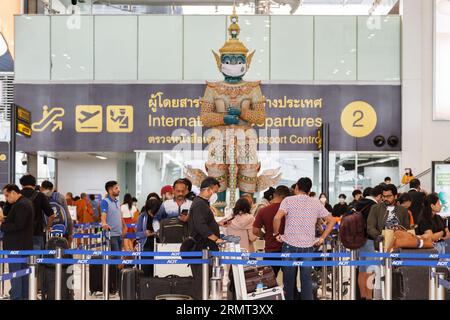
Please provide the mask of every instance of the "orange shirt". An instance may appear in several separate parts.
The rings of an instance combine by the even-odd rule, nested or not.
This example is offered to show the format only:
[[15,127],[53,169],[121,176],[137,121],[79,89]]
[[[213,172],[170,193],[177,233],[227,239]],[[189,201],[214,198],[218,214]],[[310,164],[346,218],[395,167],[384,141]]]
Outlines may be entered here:
[[77,208],[77,219],[79,223],[90,223],[94,222],[94,212],[92,206],[90,202],[83,199],[81,199],[77,201],[76,200],[75,204]]

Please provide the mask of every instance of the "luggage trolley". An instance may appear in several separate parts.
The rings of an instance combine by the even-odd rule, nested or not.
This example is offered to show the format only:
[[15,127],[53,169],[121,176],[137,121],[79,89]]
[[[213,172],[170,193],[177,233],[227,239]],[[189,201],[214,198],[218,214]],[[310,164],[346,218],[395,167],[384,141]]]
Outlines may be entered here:
[[[247,292],[246,280],[244,270],[244,265],[239,264],[237,265],[232,265],[231,270],[233,273],[233,277],[236,294],[236,300],[285,300],[284,295],[283,288],[279,286],[255,291],[256,292]],[[240,238],[235,236],[227,236],[222,239],[226,241],[225,246],[221,246],[222,251],[227,252],[237,252],[241,253],[243,252],[240,246]],[[230,259],[243,260],[241,256],[234,256]]]

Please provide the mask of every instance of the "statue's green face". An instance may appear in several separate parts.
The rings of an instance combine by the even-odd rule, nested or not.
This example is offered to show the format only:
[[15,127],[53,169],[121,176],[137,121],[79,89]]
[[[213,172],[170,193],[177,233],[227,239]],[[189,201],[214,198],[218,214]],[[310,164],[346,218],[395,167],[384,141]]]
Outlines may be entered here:
[[241,81],[247,70],[246,56],[242,54],[225,54],[221,56],[221,72],[225,77],[225,81],[233,83],[233,82],[237,82]]

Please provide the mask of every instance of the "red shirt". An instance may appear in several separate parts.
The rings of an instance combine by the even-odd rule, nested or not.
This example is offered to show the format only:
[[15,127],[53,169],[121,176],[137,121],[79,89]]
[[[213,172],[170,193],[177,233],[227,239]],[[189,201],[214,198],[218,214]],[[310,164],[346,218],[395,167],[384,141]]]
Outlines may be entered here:
[[[280,203],[275,203],[260,209],[256,217],[254,222],[253,227],[260,228],[264,227],[265,231],[265,252],[281,252],[282,243],[278,242],[273,235],[274,231],[273,228],[273,224],[274,218],[280,206]],[[285,220],[283,217],[279,231],[282,235],[284,231]]]

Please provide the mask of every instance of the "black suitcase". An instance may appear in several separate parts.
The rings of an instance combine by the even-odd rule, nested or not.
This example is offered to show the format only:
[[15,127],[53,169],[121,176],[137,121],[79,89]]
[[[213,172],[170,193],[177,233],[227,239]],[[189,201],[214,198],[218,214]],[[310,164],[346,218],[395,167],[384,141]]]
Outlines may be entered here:
[[[429,300],[429,291],[428,293],[430,272],[429,267],[420,267],[400,266],[398,267],[394,267],[392,273],[392,296],[393,300]],[[438,254],[437,250],[433,249],[401,249],[395,253],[414,254]],[[425,260],[423,259],[401,259],[404,260]]]
[[192,277],[188,277],[168,276],[169,277],[161,278],[157,277],[151,278],[141,278],[140,285],[140,300],[155,300],[156,296],[167,294],[177,294],[186,295],[196,299],[194,292],[194,280]]
[[[51,267],[46,265],[41,265],[42,273],[41,286],[42,300],[55,300],[56,295],[55,290],[56,280],[55,267]],[[61,292],[61,300],[74,300],[74,266],[72,265],[67,267],[63,265],[62,273]]]
[[[42,298],[42,300],[55,300],[56,271],[55,265],[39,265],[40,283]],[[63,265],[62,268],[61,295],[61,300],[74,300],[74,265]],[[55,236],[49,239],[46,244],[46,250],[54,250],[57,248],[61,248],[65,250],[69,249],[68,241],[64,238]],[[64,254],[63,259],[72,259],[71,255]]]
[[[92,295],[98,292],[103,292],[103,265],[89,265],[89,290],[91,295]],[[118,290],[118,282],[119,274],[118,270],[117,265],[108,265],[109,269],[109,293],[112,294],[116,293]],[[102,259],[102,257],[92,257],[92,259]]]
[[121,270],[120,275],[120,287],[119,294],[121,300],[139,300],[140,296],[140,290],[139,288],[140,284],[140,280],[143,276],[143,271],[138,269],[132,268],[134,269],[125,269]]
[[162,243],[182,243],[188,236],[188,224],[180,220],[176,217],[172,218],[163,219],[160,224],[159,235],[159,241]]

